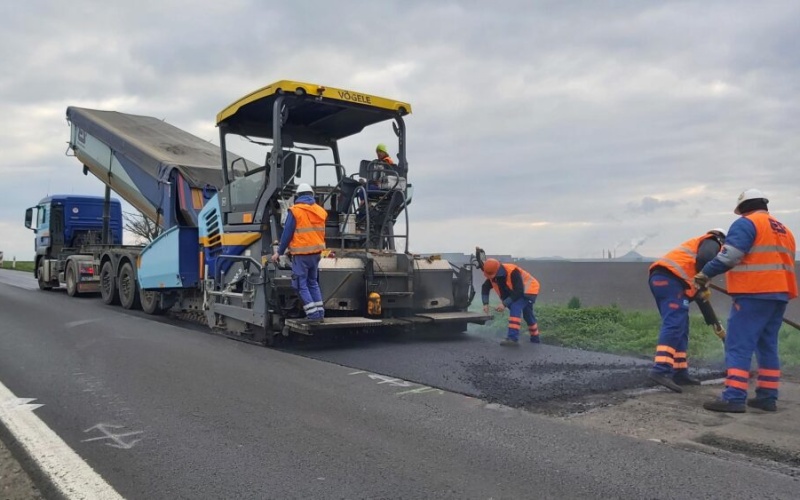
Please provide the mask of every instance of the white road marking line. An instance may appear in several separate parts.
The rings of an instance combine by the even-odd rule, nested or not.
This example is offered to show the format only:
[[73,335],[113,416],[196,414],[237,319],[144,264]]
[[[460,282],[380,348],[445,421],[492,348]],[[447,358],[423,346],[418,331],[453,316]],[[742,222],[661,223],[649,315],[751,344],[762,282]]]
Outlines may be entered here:
[[69,322],[64,325],[67,328],[75,328],[75,327],[100,321],[100,319],[88,319],[86,320],[81,320]]
[[30,404],[37,398],[14,398],[3,402],[2,406],[9,409],[14,408],[22,408],[27,409],[32,411],[41,407],[45,405],[41,404]]
[[444,394],[443,390],[430,387],[426,386],[422,386],[417,388],[399,392],[395,393],[396,395],[417,394],[422,394],[435,392],[440,395]]
[[34,399],[26,398],[18,398],[0,381],[0,421],[14,437],[60,494],[66,498],[84,498],[123,499],[116,491],[31,410],[41,405],[29,404]]
[[373,380],[379,380],[378,385],[387,384],[396,387],[411,387],[415,384],[399,379],[395,378],[377,374],[369,374],[368,377]]

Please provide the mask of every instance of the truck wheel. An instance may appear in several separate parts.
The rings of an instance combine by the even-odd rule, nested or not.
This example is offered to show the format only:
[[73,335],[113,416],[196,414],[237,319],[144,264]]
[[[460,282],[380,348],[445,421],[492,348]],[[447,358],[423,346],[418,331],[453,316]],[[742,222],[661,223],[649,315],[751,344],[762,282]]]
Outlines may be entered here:
[[139,289],[139,293],[141,306],[145,313],[153,315],[159,315],[165,311],[161,306],[161,293],[156,291],[148,291]]
[[49,283],[44,281],[43,277],[44,275],[44,264],[40,261],[37,271],[37,277],[38,285],[40,290],[51,290],[53,286]]
[[77,288],[77,278],[75,268],[75,264],[72,262],[68,262],[67,266],[65,279],[66,281],[67,294],[72,297],[79,295]]
[[121,305],[126,309],[137,309],[141,308],[134,271],[129,261],[122,265],[120,270],[118,282],[119,284],[119,294]]
[[108,305],[120,304],[119,295],[111,261],[107,261],[102,266],[100,274],[100,289],[103,302]]

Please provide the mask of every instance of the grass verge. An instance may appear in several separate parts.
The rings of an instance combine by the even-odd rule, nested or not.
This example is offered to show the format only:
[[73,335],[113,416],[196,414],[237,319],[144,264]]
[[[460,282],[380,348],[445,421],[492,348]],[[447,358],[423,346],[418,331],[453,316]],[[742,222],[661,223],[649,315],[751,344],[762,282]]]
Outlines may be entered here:
[[[601,352],[649,357],[654,355],[661,319],[657,311],[624,311],[617,306],[577,308],[537,305],[535,310],[543,342],[561,346]],[[712,363],[723,361],[724,357],[723,343],[715,336],[710,326],[705,324],[702,316],[691,314],[690,319],[690,337],[688,353],[689,360]],[[779,346],[782,364],[786,367],[800,367],[800,332],[787,325],[780,330]],[[470,331],[498,338],[506,335],[508,312],[494,314],[494,319],[485,325],[474,327]],[[726,318],[720,318],[724,325]]]
[[4,260],[2,268],[11,270],[11,269],[19,271],[32,272],[34,271],[34,261],[17,261],[15,269],[12,267],[13,263],[12,261]]

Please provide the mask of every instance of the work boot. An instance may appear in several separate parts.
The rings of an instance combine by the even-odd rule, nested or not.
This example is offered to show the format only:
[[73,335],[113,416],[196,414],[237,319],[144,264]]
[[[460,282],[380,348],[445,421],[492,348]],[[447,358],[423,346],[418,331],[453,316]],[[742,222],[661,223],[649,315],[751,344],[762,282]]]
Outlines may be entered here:
[[682,393],[682,388],[677,384],[667,375],[658,373],[650,372],[648,376],[650,380],[651,380],[677,393]]
[[712,401],[709,401],[703,404],[704,409],[711,411],[727,413],[746,413],[746,408],[744,403],[737,403],[721,399],[717,399]]
[[682,386],[697,386],[701,385],[701,381],[697,379],[691,377],[686,373],[680,373],[673,376],[673,380],[677,385]]
[[747,406],[769,412],[773,412],[777,411],[777,407],[776,400],[769,398],[752,398],[747,400]]
[[533,343],[538,344],[540,343],[540,339],[539,336],[535,336],[533,335],[531,336],[530,337],[530,342]]
[[518,340],[513,339],[509,338],[507,338],[500,342],[501,347],[502,346],[518,347],[519,345]]

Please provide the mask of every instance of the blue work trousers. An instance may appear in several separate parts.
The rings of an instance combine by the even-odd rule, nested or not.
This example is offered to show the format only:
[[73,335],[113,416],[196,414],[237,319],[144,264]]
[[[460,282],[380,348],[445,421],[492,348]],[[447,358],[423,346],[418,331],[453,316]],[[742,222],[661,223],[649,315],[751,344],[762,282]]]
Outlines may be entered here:
[[526,295],[508,304],[509,313],[509,317],[507,338],[518,341],[521,324],[521,318],[523,318],[527,324],[529,333],[532,341],[537,342],[539,335],[538,326],[533,307],[536,299],[536,295]]
[[649,285],[662,319],[657,348],[652,372],[672,376],[678,374],[685,374],[688,368],[687,356],[689,329],[689,299],[686,294],[684,282],[676,277],[662,274],[652,274],[649,280]]
[[319,270],[320,254],[310,254],[306,255],[292,255],[292,286],[297,290],[298,294],[303,302],[306,315],[309,319],[320,319],[324,317],[324,308],[321,291],[319,284]]
[[741,297],[735,297],[733,302],[728,322],[727,336],[725,342],[725,353],[727,372],[726,387],[722,394],[724,400],[737,403],[745,403],[747,396],[749,373],[752,356],[755,351],[758,367],[756,397],[775,400],[778,398],[778,388],[780,377],[780,364],[778,350],[778,335],[787,303],[783,301]]

